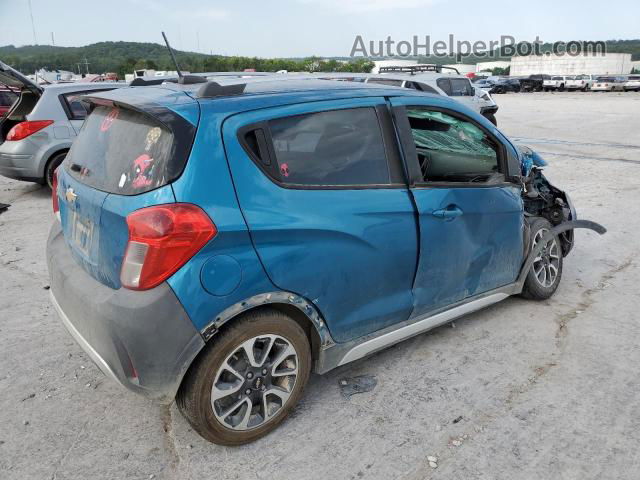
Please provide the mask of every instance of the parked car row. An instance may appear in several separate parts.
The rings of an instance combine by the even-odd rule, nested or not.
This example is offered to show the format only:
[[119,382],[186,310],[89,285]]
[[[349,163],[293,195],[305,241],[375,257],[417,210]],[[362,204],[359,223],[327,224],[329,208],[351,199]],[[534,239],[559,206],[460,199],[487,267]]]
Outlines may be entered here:
[[475,86],[491,93],[546,91],[640,91],[640,75],[617,76],[613,75],[602,76],[601,75],[583,75],[561,76],[537,75],[519,78],[515,77],[491,77],[474,81]]

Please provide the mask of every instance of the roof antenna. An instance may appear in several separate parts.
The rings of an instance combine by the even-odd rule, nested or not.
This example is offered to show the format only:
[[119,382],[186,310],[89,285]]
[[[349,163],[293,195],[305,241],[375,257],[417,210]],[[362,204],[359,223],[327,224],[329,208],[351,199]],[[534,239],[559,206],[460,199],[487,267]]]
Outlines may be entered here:
[[206,78],[200,76],[194,75],[183,75],[180,69],[174,53],[164,32],[161,32],[168,50],[172,59],[174,65],[178,76],[178,84],[186,84],[205,83],[207,82]]

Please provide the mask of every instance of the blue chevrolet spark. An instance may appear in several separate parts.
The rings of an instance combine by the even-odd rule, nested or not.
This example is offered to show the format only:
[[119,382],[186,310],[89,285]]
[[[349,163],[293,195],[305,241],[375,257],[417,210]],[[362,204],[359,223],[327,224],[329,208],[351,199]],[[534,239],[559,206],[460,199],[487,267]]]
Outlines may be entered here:
[[55,180],[53,203],[56,218],[47,243],[52,302],[69,332],[106,375],[131,390],[165,403],[175,400],[188,421],[206,440],[235,446],[252,441],[275,429],[295,406],[312,371],[323,373],[515,294],[545,300],[558,289],[564,257],[571,251],[575,227],[602,228],[577,219],[569,196],[549,183],[541,173],[542,160],[531,150],[517,148],[486,119],[451,99],[399,88],[315,79],[276,79],[270,78],[126,88],[87,97],[91,112]]

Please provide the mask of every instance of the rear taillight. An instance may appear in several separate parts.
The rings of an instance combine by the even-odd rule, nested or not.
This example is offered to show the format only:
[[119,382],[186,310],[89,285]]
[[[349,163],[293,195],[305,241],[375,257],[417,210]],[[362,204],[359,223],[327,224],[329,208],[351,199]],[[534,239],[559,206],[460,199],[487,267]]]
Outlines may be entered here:
[[58,215],[59,209],[59,202],[57,193],[58,183],[58,176],[57,171],[54,171],[52,179],[52,205],[54,214]]
[[12,127],[8,133],[5,141],[16,141],[21,140],[41,130],[54,123],[52,120],[43,120],[39,121],[27,121],[19,123]]
[[189,204],[169,204],[144,208],[127,215],[129,238],[121,270],[120,278],[123,287],[135,290],[145,290],[157,286],[178,270],[217,234],[217,228],[208,216],[199,207]]

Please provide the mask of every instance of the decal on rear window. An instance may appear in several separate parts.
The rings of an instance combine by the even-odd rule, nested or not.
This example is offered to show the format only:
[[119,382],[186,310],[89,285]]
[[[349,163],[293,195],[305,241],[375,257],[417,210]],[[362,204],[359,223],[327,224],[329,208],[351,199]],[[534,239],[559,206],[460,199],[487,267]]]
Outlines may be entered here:
[[157,188],[168,182],[167,165],[174,152],[174,135],[168,128],[151,117],[140,112],[124,108],[117,108],[98,106],[88,117],[66,160],[67,170],[84,183],[104,191],[128,195],[137,194]]

